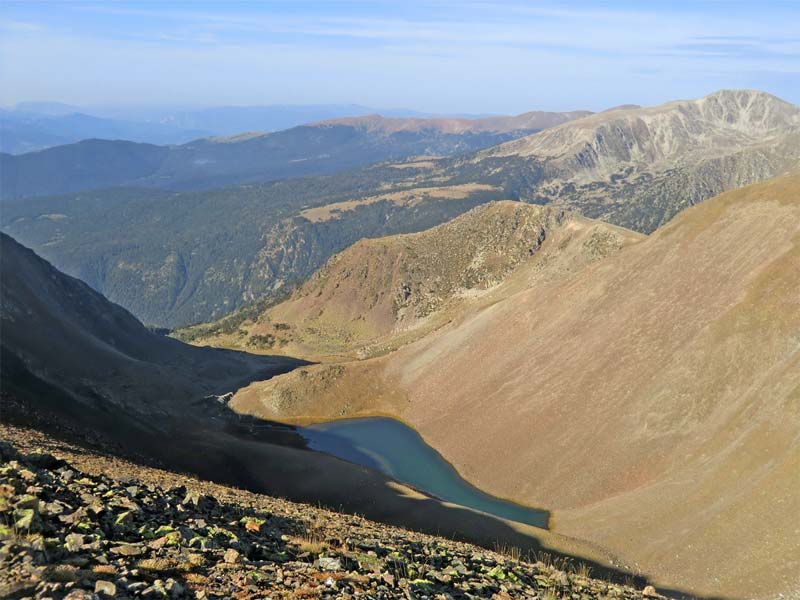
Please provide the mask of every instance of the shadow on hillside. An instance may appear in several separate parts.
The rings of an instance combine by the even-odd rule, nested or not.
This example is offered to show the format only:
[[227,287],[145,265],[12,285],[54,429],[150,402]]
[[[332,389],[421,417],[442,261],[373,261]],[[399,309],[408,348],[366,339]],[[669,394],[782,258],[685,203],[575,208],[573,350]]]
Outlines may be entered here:
[[[370,591],[370,582],[363,577],[364,572],[374,573],[376,563],[380,565],[381,572],[393,576],[395,581],[384,578],[381,584],[388,585],[391,594],[400,595],[401,589],[390,589],[414,568],[420,576],[426,576],[425,568],[447,572],[455,558],[472,568],[470,548],[440,554],[436,541],[403,540],[393,536],[390,543],[383,542],[380,532],[367,526],[361,536],[351,528],[352,523],[341,529],[328,519],[321,523],[318,515],[291,515],[271,512],[268,508],[243,505],[234,499],[218,498],[209,488],[199,491],[197,486],[183,479],[169,484],[159,477],[157,487],[146,486],[136,492],[138,500],[151,495],[136,518],[152,531],[164,526],[202,540],[194,552],[205,552],[204,545],[210,542],[209,549],[219,548],[218,531],[225,530],[225,542],[239,551],[250,563],[242,568],[251,570],[261,565],[291,563],[284,569],[304,571],[318,556],[311,543],[326,544],[327,556],[339,561],[343,576],[336,579],[339,585],[353,585],[361,591]],[[14,447],[16,432],[12,432],[10,445],[0,440],[0,462],[15,460],[30,468],[56,469],[68,465],[82,472],[101,473],[113,480],[107,483],[119,494],[121,489],[136,482],[152,483],[150,474],[131,472],[129,465],[114,463],[115,471],[109,472],[109,462],[95,462],[88,469],[69,455],[88,455],[93,458],[114,456],[49,439],[36,445],[36,454],[21,454]],[[165,553],[154,548],[135,560],[149,559],[151,566],[140,571],[137,577],[150,584],[167,575],[189,589],[201,588],[215,595],[222,590],[228,595],[232,590],[231,584],[242,585],[240,573],[218,560],[190,562],[191,582],[186,574],[185,550],[174,547]],[[411,583],[411,590],[427,595],[462,595],[451,584],[434,576],[432,581],[424,579]],[[475,575],[464,574],[465,581],[478,582],[487,596],[501,590],[501,583],[485,571],[495,563],[486,564],[482,559]],[[137,527],[113,528],[98,522],[108,539],[116,543],[141,543],[141,533]],[[537,588],[536,571],[517,564],[513,570],[520,584]],[[556,556],[549,559],[561,570],[581,572],[580,562],[567,563]],[[273,582],[262,577],[249,579],[250,592],[255,587],[268,588]],[[30,590],[30,584],[23,583],[16,589],[7,590],[16,598]],[[90,587],[104,575],[87,573],[84,585]],[[50,568],[60,564],[60,556],[43,558]],[[506,569],[519,559],[508,557],[497,562]],[[66,461],[54,458],[53,454],[62,456],[64,450],[68,454]],[[423,545],[433,549],[432,553],[422,550]],[[196,540],[191,540],[186,548],[191,548]],[[351,571],[361,572],[353,578]],[[234,581],[225,581],[232,574]]]
[[[524,553],[546,553],[555,558],[590,566],[593,576],[619,583],[632,583],[640,588],[648,583],[645,579],[595,561],[582,558],[579,553],[555,549],[542,540],[548,532],[525,526],[521,532],[502,519],[441,502],[398,486],[388,478],[372,470],[308,449],[304,438],[292,426],[236,414],[223,403],[208,396],[186,404],[181,415],[162,414],[147,416],[105,402],[87,403],[84,398],[77,400],[61,389],[39,379],[18,364],[4,362],[3,418],[7,422],[30,426],[87,448],[123,458],[142,464],[193,475],[205,480],[328,508],[338,512],[362,515],[371,520],[478,545],[487,548],[518,548]],[[285,372],[306,363],[288,360],[279,369],[265,357],[265,371],[257,371],[248,379],[253,381]],[[658,588],[661,593],[676,598],[694,597],[678,590]],[[23,393],[9,393],[9,375],[14,374],[14,389]]]

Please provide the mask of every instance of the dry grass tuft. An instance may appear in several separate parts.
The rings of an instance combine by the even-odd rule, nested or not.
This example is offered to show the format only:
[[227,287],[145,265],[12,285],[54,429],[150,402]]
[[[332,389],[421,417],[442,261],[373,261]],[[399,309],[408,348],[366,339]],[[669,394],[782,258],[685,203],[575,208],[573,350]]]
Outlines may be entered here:
[[92,572],[98,575],[105,575],[116,576],[117,572],[115,567],[111,565],[97,565],[92,568]]
[[324,552],[328,549],[328,545],[325,540],[325,532],[316,521],[306,524],[303,534],[292,538],[291,542],[298,546],[300,553],[308,553],[312,555],[318,555]]
[[179,570],[181,566],[180,562],[174,559],[166,558],[149,558],[141,560],[137,564],[137,568],[147,571],[158,572],[165,572]]
[[77,567],[69,565],[54,565],[53,567],[48,567],[45,573],[45,578],[49,581],[65,583],[77,581],[80,575],[79,570]]
[[528,552],[524,552],[521,548],[505,544],[494,543],[494,551],[499,554],[513,561],[518,562],[522,560],[528,560],[530,557]]

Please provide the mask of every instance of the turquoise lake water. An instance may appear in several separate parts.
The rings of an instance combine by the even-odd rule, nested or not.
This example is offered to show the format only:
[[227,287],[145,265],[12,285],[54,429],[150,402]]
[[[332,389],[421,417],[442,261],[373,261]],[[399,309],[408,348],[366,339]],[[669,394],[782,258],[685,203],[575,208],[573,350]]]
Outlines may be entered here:
[[395,480],[409,485],[438,499],[474,509],[506,519],[547,529],[549,511],[526,507],[487,494],[464,480],[452,466],[413,429],[394,419],[377,417],[334,421],[298,428],[298,432],[307,440],[311,449],[330,454],[339,458],[377,470]]

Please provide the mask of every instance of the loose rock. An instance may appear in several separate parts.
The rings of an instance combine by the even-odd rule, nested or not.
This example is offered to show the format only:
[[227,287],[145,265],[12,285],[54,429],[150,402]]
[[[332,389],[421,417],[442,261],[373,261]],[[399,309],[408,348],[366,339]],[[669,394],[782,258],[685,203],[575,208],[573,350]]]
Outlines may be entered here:
[[658,596],[652,585],[640,592],[625,586],[569,574],[544,564],[516,559],[476,547],[371,522],[358,518],[195,480],[115,460],[65,449],[72,466],[40,452],[33,462],[0,441],[0,524],[26,516],[29,528],[22,537],[10,529],[0,538],[0,594],[40,599],[99,600],[116,597],[155,599],[206,598],[210,600],[270,598],[276,600],[304,597],[351,599],[383,598],[478,599],[554,598],[636,600]]

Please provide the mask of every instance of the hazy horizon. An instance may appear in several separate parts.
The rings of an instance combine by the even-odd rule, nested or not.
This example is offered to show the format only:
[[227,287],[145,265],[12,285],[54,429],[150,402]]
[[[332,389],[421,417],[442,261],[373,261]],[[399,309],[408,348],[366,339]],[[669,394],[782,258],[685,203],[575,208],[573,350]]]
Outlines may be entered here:
[[798,8],[795,2],[653,2],[646,4],[621,1],[609,2],[524,3],[508,1],[497,3],[472,2],[342,3],[271,2],[261,3],[105,3],[5,2],[0,8],[0,106],[32,101],[59,102],[80,106],[187,107],[346,104],[438,114],[516,114],[533,110],[599,110],[625,103],[652,105],[679,98],[696,98],[726,87],[764,90],[796,104],[800,103],[800,42],[796,30]]

